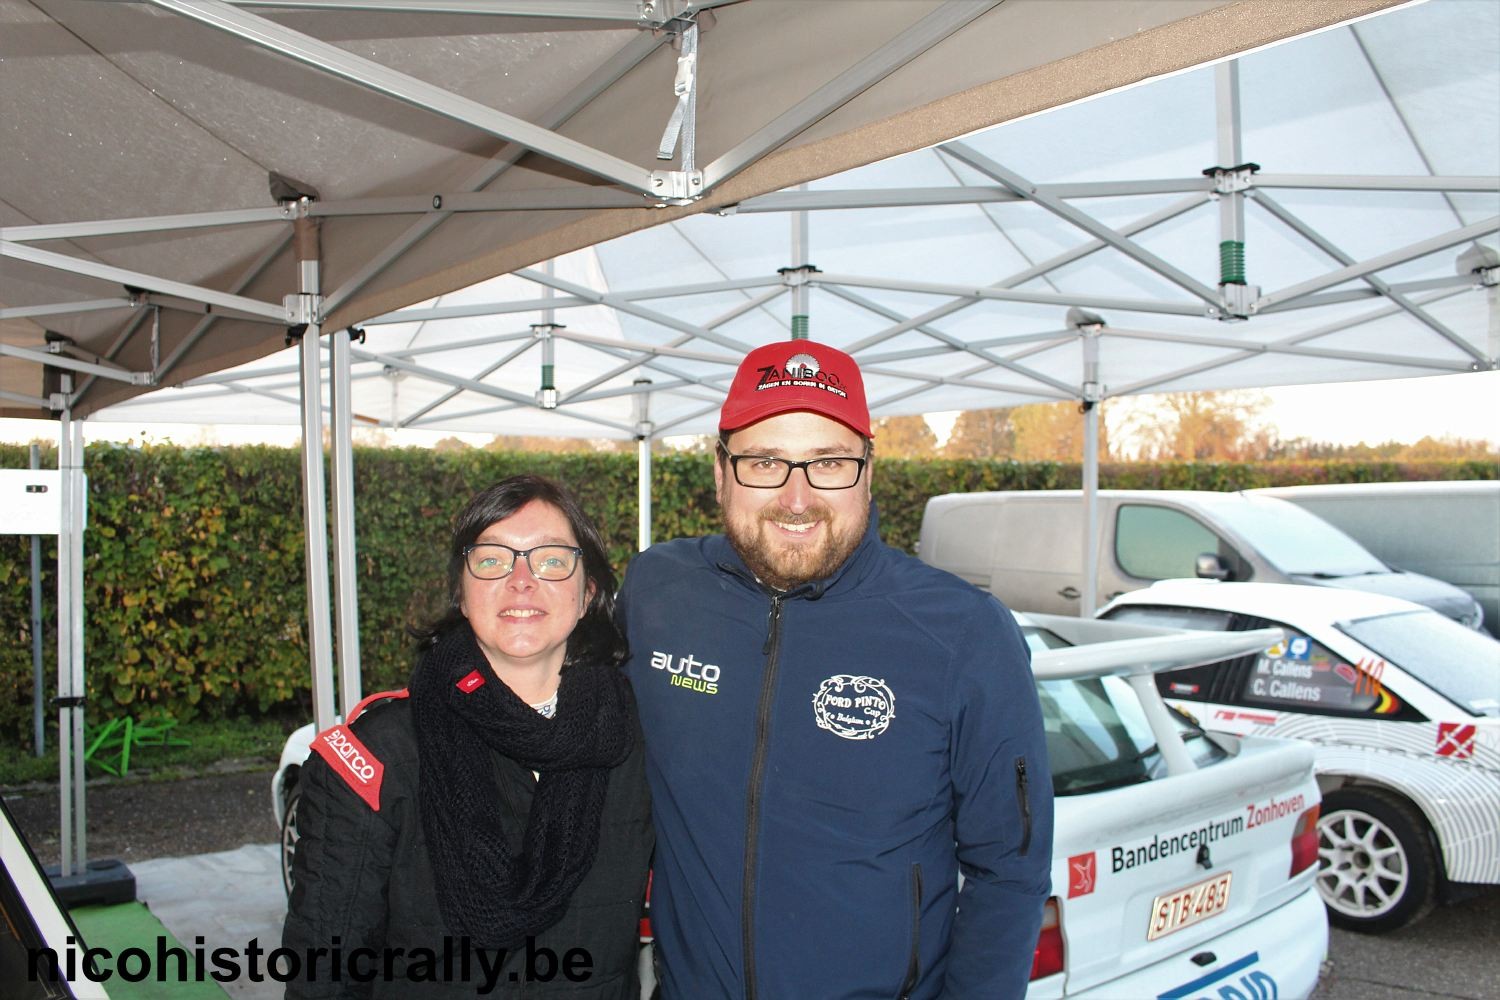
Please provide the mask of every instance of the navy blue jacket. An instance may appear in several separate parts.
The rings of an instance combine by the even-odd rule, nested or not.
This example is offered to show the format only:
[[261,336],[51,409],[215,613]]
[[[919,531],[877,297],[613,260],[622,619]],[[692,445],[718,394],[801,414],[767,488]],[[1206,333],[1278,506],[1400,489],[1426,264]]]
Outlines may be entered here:
[[1052,795],[1041,717],[1025,644],[1010,614],[987,593],[881,543],[872,506],[869,529],[855,553],[833,576],[780,595],[760,585],[722,535],[652,546],[631,562],[620,599],[632,656],[628,666],[643,723],[657,837],[651,907],[666,1000],[834,998],[1006,998],[1024,994],[1050,879]]

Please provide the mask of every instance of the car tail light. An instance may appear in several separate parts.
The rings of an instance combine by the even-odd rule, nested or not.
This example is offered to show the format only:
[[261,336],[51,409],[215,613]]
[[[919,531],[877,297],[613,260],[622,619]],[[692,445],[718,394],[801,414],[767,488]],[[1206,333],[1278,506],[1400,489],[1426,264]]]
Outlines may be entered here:
[[1289,876],[1294,876],[1317,863],[1319,843],[1318,821],[1321,809],[1320,805],[1315,805],[1302,813],[1298,819],[1291,838],[1292,855]]
[[1058,900],[1053,896],[1045,904],[1042,925],[1034,955],[1030,979],[1034,980],[1062,972],[1064,967],[1064,946],[1061,928]]

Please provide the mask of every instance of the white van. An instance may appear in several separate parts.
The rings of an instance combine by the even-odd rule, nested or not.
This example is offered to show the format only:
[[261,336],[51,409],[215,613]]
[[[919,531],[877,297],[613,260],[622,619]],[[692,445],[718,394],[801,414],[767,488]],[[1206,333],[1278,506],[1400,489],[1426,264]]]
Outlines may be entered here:
[[1303,485],[1252,490],[1250,494],[1277,497],[1301,506],[1348,534],[1387,564],[1440,579],[1463,589],[1477,600],[1483,611],[1485,628],[1500,639],[1500,480]]
[[[1195,576],[1221,580],[1308,584],[1374,592],[1423,604],[1470,627],[1479,628],[1483,613],[1473,598],[1456,587],[1430,577],[1392,569],[1344,533],[1294,504],[1270,497],[1224,492],[1103,490],[1098,493],[1099,535],[1097,593],[1100,603],[1163,579]],[[923,561],[951,572],[995,594],[1014,610],[1080,615],[1084,525],[1081,490],[1003,491],[941,495],[930,499],[923,515],[918,554]]]

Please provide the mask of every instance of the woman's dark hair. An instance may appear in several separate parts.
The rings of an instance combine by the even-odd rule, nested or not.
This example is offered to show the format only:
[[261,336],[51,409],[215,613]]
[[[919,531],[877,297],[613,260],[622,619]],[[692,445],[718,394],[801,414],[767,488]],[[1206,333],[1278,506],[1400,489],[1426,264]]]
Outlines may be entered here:
[[594,591],[586,610],[567,641],[564,667],[580,662],[615,664],[623,661],[627,652],[626,642],[614,623],[616,579],[608,559],[602,537],[569,490],[555,481],[537,475],[525,474],[508,477],[477,493],[456,517],[450,546],[448,572],[449,606],[441,617],[429,625],[410,629],[424,649],[449,629],[466,620],[462,609],[463,583],[466,570],[464,550],[490,526],[509,517],[533,501],[541,501],[557,509],[564,515],[582,552],[582,571]]

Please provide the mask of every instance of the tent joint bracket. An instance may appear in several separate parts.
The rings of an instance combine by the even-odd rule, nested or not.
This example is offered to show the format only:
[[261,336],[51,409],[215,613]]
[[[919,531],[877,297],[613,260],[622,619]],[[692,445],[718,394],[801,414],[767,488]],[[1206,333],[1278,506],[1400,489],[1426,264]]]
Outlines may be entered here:
[[1214,181],[1214,189],[1213,193],[1220,196],[1248,191],[1254,186],[1254,174],[1261,169],[1259,164],[1251,162],[1232,166],[1215,166],[1203,169],[1202,174]]
[[652,190],[646,197],[656,200],[655,207],[661,208],[671,205],[690,205],[701,197],[704,190],[703,171],[659,171],[651,171],[650,177]]

